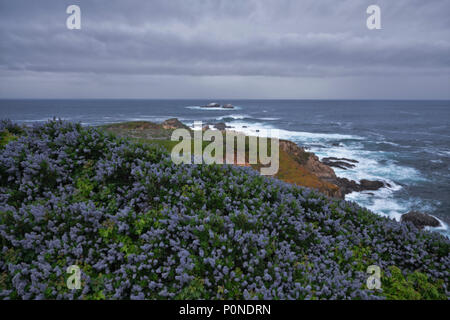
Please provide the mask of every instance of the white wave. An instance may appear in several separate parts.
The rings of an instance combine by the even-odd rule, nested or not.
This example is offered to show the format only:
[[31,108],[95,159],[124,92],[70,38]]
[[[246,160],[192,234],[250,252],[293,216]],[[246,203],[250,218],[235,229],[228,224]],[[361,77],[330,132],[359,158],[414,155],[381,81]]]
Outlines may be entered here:
[[233,109],[229,109],[220,107],[207,108],[199,106],[188,106],[185,108],[194,110],[211,111],[227,111],[229,112],[231,110],[241,110],[241,107],[236,106],[235,105]]
[[413,183],[428,180],[422,176],[420,172],[413,168],[398,165],[396,161],[392,159],[395,155],[391,152],[373,151],[363,149],[363,143],[357,142],[345,142],[342,147],[336,147],[332,146],[323,148],[313,146],[310,150],[322,159],[326,157],[331,157],[352,159],[358,161],[354,168],[350,168],[346,170],[338,168],[334,168],[337,175],[351,180],[360,181],[361,179],[378,180],[382,180],[394,186],[394,181],[405,183]]
[[217,121],[221,121],[225,119],[230,118],[236,120],[242,120],[246,118],[250,118],[250,116],[245,114],[233,114],[231,115],[221,116],[216,118]]
[[433,216],[435,219],[439,221],[440,225],[439,227],[428,227],[430,226],[425,227],[425,230],[434,231],[438,232],[450,238],[450,233],[449,226],[444,222],[435,216]]
[[253,117],[249,115],[245,114],[231,114],[233,115],[228,115],[217,117],[216,120],[221,121],[229,119],[237,120],[241,120],[248,119],[260,121],[275,121],[280,120],[280,118],[272,117],[265,117],[261,118],[257,117]]
[[304,144],[316,142],[320,141],[341,140],[362,140],[363,138],[358,136],[350,135],[339,134],[329,133],[317,133],[297,131],[292,131],[281,129],[277,129],[273,126],[266,123],[256,122],[258,123],[251,123],[243,121],[235,121],[226,124],[234,130],[248,135],[261,136],[266,136],[268,131],[277,135],[270,135],[280,139],[285,139]]
[[[413,210],[416,210],[420,212],[433,212],[440,203],[432,204],[425,202],[421,199],[399,199],[395,197],[395,189],[391,188],[383,188],[377,191],[363,192],[356,192],[346,195],[346,200],[353,201],[377,214],[393,219],[399,222],[401,221],[401,216]],[[426,230],[436,231],[450,238],[450,231],[448,226],[445,222],[434,216],[440,223],[440,226],[435,228],[431,227],[426,227]]]
[[268,117],[264,118],[257,118],[255,119],[266,121],[275,121],[280,120],[280,118],[272,117]]
[[385,144],[397,147],[402,147],[399,144],[387,141],[378,141],[374,143],[379,144]]
[[[352,135],[334,134],[316,133],[284,130],[278,129],[273,136],[282,139],[290,140],[303,145],[309,145],[312,152],[319,156],[319,158],[330,157],[345,158],[357,160],[358,162],[355,167],[347,170],[335,168],[336,175],[357,181],[364,179],[386,181],[395,191],[402,188],[393,181],[408,183],[427,180],[416,169],[399,165],[393,160],[388,159],[394,154],[387,152],[363,150],[364,146],[361,142],[362,137]],[[227,123],[233,130],[244,133],[248,135],[264,136],[273,131],[273,127],[263,123],[238,122]],[[328,146],[330,142],[334,142],[337,140],[342,142],[343,147]],[[325,144],[325,148],[319,146]]]
[[[46,122],[52,120],[51,116],[50,118],[46,118],[31,120],[17,120],[17,122],[25,123],[42,122]],[[61,119],[69,121],[72,119],[70,118],[63,118]]]
[[[315,133],[308,132],[281,130],[273,131],[274,127],[265,123],[249,123],[242,121],[234,121],[226,124],[234,130],[248,135],[263,136],[267,136],[268,132],[277,138],[290,140],[304,146],[311,146],[310,150],[321,158],[328,157],[346,158],[353,159],[358,161],[354,168],[346,170],[335,168],[336,175],[357,181],[364,179],[375,180],[381,180],[388,183],[394,191],[402,188],[395,181],[402,183],[412,183],[426,180],[416,169],[398,165],[395,160],[389,159],[394,157],[395,154],[388,152],[364,150],[363,138],[358,136],[339,134]],[[328,146],[332,143],[340,140],[342,147]],[[325,144],[328,147],[322,148],[317,145]]]
[[346,195],[346,200],[353,201],[370,210],[375,213],[400,221],[401,215],[408,212],[408,208],[407,205],[396,200],[393,196],[395,189],[387,188],[383,188],[376,191],[364,192],[354,192],[350,194]]

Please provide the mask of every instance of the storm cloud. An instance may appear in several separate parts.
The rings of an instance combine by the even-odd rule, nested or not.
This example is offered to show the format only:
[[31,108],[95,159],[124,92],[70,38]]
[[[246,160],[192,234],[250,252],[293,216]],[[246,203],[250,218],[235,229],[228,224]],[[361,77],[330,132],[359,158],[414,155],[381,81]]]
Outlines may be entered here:
[[[0,0],[0,97],[82,98],[87,97],[164,98],[201,97],[268,98],[450,98],[450,18],[450,2],[445,0],[424,1],[416,0],[379,1],[285,0],[234,0],[68,1],[12,1]],[[66,7],[72,4],[80,5],[82,15],[82,30],[68,30],[66,26]],[[377,3],[382,9],[382,30],[368,30],[366,26],[367,6]]]

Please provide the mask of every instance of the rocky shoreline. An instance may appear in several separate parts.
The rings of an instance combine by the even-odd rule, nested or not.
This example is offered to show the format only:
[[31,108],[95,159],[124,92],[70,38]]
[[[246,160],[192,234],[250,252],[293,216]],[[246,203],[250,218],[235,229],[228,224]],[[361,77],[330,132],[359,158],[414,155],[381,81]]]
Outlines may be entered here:
[[[295,143],[287,140],[280,140],[280,148],[288,154],[308,171],[312,173],[322,180],[338,186],[339,192],[333,191],[327,195],[339,198],[344,199],[347,194],[354,192],[371,191],[375,191],[385,187],[390,187],[390,185],[382,181],[373,181],[365,179],[358,182],[353,180],[349,180],[345,178],[338,177],[335,173],[332,167],[336,167],[345,169],[354,167],[359,161],[345,158],[325,158],[321,160],[313,153],[305,151],[307,150],[299,146]],[[175,118],[164,121],[161,125],[165,129],[169,129],[188,128],[182,122]],[[230,128],[224,123],[207,124],[203,129],[206,130],[211,127],[221,131],[225,131]]]
[[[280,148],[284,150],[293,157],[308,170],[323,180],[331,183],[337,186],[340,191],[333,195],[338,198],[345,199],[345,195],[355,192],[372,191],[376,191],[385,187],[391,187],[391,185],[383,181],[362,179],[359,182],[345,178],[338,177],[331,167],[336,167],[344,169],[354,168],[358,161],[352,159],[342,158],[325,158],[321,161],[315,154],[307,151],[293,142],[285,140],[280,140]],[[435,218],[428,214],[415,211],[411,211],[402,215],[401,222],[407,223],[411,223],[419,229],[423,229],[426,227],[440,227],[441,223]]]
[[[309,175],[314,176],[319,183],[303,183],[286,177],[282,178],[277,176],[276,178],[289,182],[312,188],[320,184],[319,191],[331,197],[345,200],[345,196],[353,192],[376,191],[382,188],[392,187],[384,181],[363,179],[359,181],[350,180],[346,178],[338,177],[333,168],[348,169],[354,168],[359,162],[353,159],[329,157],[320,160],[318,156],[293,142],[286,140],[280,140],[280,149],[288,155],[298,166],[293,170],[301,170],[303,175]],[[104,127],[122,136],[139,137],[158,140],[165,139],[169,139],[172,131],[180,128],[191,129],[176,118],[171,118],[159,124],[149,122],[122,124],[108,126]],[[439,227],[440,223],[437,219],[425,213],[415,212],[404,213],[401,219],[402,222],[409,222],[415,225],[417,228],[422,229],[427,226],[434,227]],[[204,126],[203,130],[207,130],[211,127],[224,132],[230,129],[225,123],[217,123],[215,124],[208,124]]]
[[337,176],[331,166],[341,166],[341,163],[345,162],[347,166],[351,166],[347,162],[358,163],[358,161],[349,159],[327,158],[321,161],[314,153],[307,152],[305,148],[300,147],[293,142],[285,140],[280,140],[280,147],[293,157],[302,165],[321,179],[336,185],[339,189],[340,193],[337,197],[344,199],[345,195],[353,192],[370,191],[375,191],[385,187],[390,187],[390,185],[382,181],[374,180],[375,181],[364,179],[358,182]]

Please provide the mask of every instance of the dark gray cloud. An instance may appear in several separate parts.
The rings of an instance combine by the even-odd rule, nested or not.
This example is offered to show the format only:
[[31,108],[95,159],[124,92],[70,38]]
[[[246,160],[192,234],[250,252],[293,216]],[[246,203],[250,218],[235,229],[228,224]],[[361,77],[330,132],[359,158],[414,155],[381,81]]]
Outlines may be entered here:
[[[310,98],[312,92],[318,98],[449,98],[450,70],[450,2],[446,0],[423,1],[419,0],[374,1],[350,0],[236,0],[68,1],[46,1],[0,0],[0,97],[65,97],[77,87],[79,97],[159,97],[164,93],[166,97],[177,96],[182,93],[186,97],[208,97],[213,94],[223,97],[265,97]],[[68,30],[65,26],[66,17],[65,8],[71,4],[78,4],[82,11],[82,31]],[[366,28],[366,8],[373,3],[380,5],[382,12],[382,30],[371,31]],[[148,84],[158,87],[158,91],[148,90]],[[285,84],[281,89],[274,81]]]

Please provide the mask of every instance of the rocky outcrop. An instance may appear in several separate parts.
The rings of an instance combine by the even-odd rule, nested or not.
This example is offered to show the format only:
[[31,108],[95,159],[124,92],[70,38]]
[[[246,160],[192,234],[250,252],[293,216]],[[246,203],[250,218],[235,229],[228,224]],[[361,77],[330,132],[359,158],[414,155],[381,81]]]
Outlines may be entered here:
[[210,103],[210,104],[203,106],[200,107],[202,108],[220,108],[220,104],[216,103]]
[[308,152],[303,148],[299,146],[295,143],[287,140],[280,140],[279,143],[280,149],[284,150],[286,152],[290,155],[298,162],[302,165],[306,165],[307,162],[309,158],[312,154]]
[[167,120],[162,123],[162,127],[167,130],[174,129],[179,129],[181,128],[185,129],[189,129],[189,128],[176,118],[172,118]]
[[359,161],[351,159],[345,158],[327,157],[329,158],[323,158],[322,161],[344,161],[357,164],[358,162],[359,164]]
[[356,163],[358,163],[358,161],[350,159],[344,158],[339,158],[330,157],[326,158],[323,158],[322,161],[325,164],[331,167],[337,167],[335,168],[345,169],[343,170],[354,168]]
[[320,191],[330,196],[337,198],[344,198],[344,195],[341,191],[338,185],[335,183],[338,179],[335,174],[334,170],[328,166],[322,163],[317,156],[312,153],[307,152],[305,148],[299,147],[296,143],[286,140],[280,140],[279,143],[280,149],[285,152],[291,157],[307,172],[315,176],[326,184],[330,184],[331,186],[326,188],[322,187]]
[[[305,148],[300,147],[293,142],[285,140],[280,140],[280,148],[290,155],[307,170],[315,175],[320,179],[335,185],[339,188],[342,198],[347,194],[354,192],[369,191],[375,191],[389,185],[381,181],[362,180],[358,182],[344,178],[337,177],[334,171],[331,167],[322,161],[314,154],[306,151]],[[344,158],[326,158],[330,161],[343,161],[353,163],[358,163],[358,161]]]
[[344,195],[354,192],[371,191],[375,191],[389,185],[381,181],[373,180],[375,181],[362,179],[359,183],[353,180],[351,180],[344,178],[337,178],[336,182],[335,182],[340,188]]
[[214,103],[211,103],[207,105],[201,106],[201,108],[217,108],[230,109],[234,109],[234,106],[231,104],[225,104],[222,106],[218,103],[212,102]]
[[360,186],[356,181],[347,179],[348,178],[336,178],[336,183],[344,196],[347,194],[351,193],[354,191],[361,191],[360,188]]
[[364,179],[360,181],[360,186],[363,191],[367,190],[371,191],[375,191],[380,189],[384,187],[385,185],[385,183],[381,181],[376,181],[366,180]]
[[333,169],[327,165],[321,162],[318,157],[314,154],[306,151],[305,148],[300,147],[295,143],[290,141],[284,140],[280,140],[280,148],[286,152],[290,155],[300,164],[305,167],[305,169],[314,174],[319,178],[329,182],[334,183],[337,181],[337,177]]
[[222,131],[226,130],[227,127],[225,123],[218,123],[214,125],[214,129],[215,128],[218,130]]
[[408,213],[403,215],[402,214],[401,221],[404,222],[410,222],[415,225],[418,229],[422,229],[427,226],[434,227],[438,227],[441,225],[439,221],[435,218],[430,215],[423,213],[415,211],[412,211]]
[[312,153],[308,153],[309,157],[305,165],[306,168],[315,174],[320,178],[329,182],[336,184],[338,178],[337,177],[333,169],[327,165],[321,162],[318,157],[314,154]]

